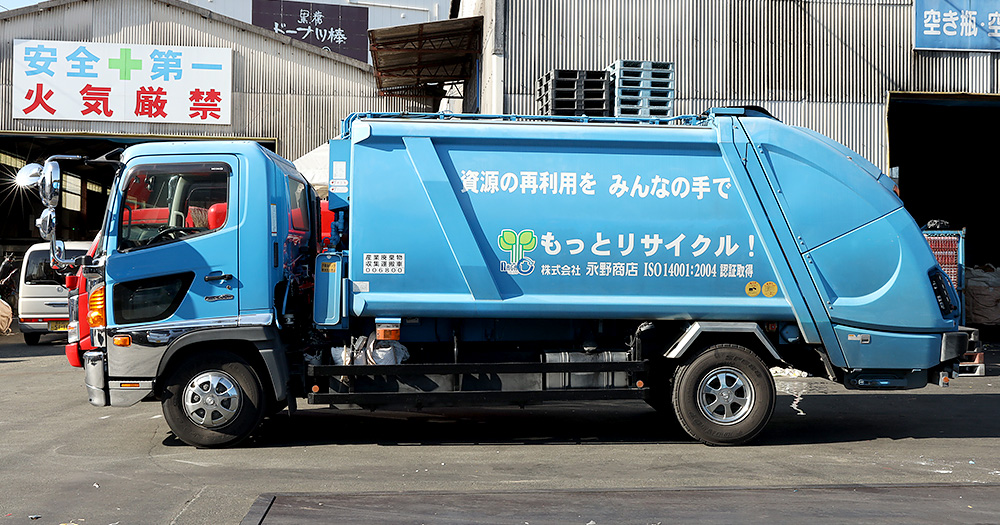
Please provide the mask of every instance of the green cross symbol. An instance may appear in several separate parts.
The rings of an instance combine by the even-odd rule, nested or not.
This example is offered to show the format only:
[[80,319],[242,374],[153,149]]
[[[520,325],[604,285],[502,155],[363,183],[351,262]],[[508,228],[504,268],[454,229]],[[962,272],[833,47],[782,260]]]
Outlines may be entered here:
[[118,69],[120,74],[120,80],[131,80],[131,72],[135,70],[142,70],[142,60],[131,58],[131,50],[127,48],[121,48],[119,58],[115,59],[110,59],[108,62],[109,69]]

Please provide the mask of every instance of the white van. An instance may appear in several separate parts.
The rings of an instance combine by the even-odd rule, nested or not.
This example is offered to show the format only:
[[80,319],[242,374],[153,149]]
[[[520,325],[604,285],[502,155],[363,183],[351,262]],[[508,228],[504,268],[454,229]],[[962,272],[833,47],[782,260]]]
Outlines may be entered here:
[[[49,251],[50,243],[46,242],[33,245],[25,253],[20,274],[20,285],[18,299],[18,325],[27,345],[36,345],[43,334],[66,332],[68,325],[68,290],[64,287],[65,279],[51,268]],[[73,259],[87,253],[91,242],[66,242],[66,258]]]

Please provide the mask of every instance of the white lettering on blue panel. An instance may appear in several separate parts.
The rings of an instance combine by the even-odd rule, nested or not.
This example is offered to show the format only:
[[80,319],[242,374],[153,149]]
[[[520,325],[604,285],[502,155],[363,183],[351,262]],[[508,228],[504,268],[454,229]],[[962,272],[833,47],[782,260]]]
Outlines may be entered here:
[[986,51],[1000,52],[1000,42],[996,37],[1000,36],[1000,0],[914,0],[914,48],[928,50]]

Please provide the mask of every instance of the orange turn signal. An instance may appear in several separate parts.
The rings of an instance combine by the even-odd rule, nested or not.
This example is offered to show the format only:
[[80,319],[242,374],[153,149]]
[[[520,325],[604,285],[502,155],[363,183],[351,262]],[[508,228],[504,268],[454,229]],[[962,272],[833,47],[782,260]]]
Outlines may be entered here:
[[104,327],[106,323],[105,310],[105,286],[100,286],[89,293],[88,308],[87,318],[88,322],[91,327]]
[[120,347],[127,347],[131,345],[131,337],[128,335],[116,335],[113,339],[114,345]]
[[381,328],[377,329],[377,340],[389,340],[398,341],[400,338],[400,330],[397,326],[397,328]]
[[644,382],[642,380],[638,380],[636,383],[636,387],[641,388],[644,386]]

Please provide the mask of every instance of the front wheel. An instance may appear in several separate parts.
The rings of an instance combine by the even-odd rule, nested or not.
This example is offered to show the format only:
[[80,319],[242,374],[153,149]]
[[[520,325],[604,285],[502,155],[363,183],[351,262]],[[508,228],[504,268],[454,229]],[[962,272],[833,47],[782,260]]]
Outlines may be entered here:
[[255,371],[245,360],[230,352],[206,352],[190,357],[179,365],[167,379],[162,402],[164,417],[174,434],[185,443],[200,447],[222,447],[234,445],[246,438],[257,428],[265,413],[263,389]]
[[728,344],[719,344],[711,347],[675,371],[672,394],[673,406],[679,422],[688,434],[701,442],[712,445],[738,445],[751,440],[765,427],[774,410],[776,391],[773,379],[768,368],[758,356],[743,346]]

